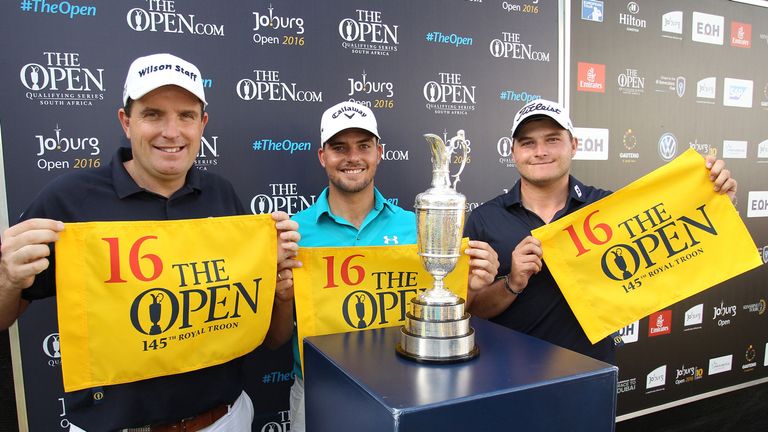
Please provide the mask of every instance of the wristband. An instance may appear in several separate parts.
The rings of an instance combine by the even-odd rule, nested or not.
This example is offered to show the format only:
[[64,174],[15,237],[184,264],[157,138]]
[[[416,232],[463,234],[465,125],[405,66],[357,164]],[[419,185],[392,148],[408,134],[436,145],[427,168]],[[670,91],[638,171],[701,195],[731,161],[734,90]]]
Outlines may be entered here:
[[523,293],[524,289],[519,291],[515,291],[510,287],[509,282],[509,274],[508,274],[504,276],[504,287],[506,291],[514,295],[515,296],[517,296]]

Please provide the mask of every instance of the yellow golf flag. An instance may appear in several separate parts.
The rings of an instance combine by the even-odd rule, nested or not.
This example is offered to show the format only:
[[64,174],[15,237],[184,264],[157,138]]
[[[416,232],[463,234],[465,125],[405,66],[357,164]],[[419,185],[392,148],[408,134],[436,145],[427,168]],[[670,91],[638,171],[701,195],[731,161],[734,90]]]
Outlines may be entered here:
[[[303,341],[304,337],[404,325],[406,313],[410,310],[410,300],[420,292],[432,286],[433,278],[424,268],[417,253],[417,244],[408,245],[357,247],[313,247],[300,249],[298,258],[304,266],[293,270],[297,322],[300,354],[303,368]],[[462,253],[455,268],[445,279],[445,286],[460,297],[466,299],[469,270],[469,257]],[[461,245],[461,252],[467,248],[468,241],[465,237]]]
[[592,343],[643,317],[762,264],[756,246],[728,197],[715,192],[702,156],[690,148],[676,159],[607,197],[561,219],[533,231],[532,235],[541,241],[546,263],[579,322]]
[[276,276],[276,231],[270,215],[257,215],[186,220],[68,223],[56,244],[56,267],[57,301],[64,387],[67,392],[91,387],[124,383],[195,370],[223,363],[248,353],[262,343],[270,323]]

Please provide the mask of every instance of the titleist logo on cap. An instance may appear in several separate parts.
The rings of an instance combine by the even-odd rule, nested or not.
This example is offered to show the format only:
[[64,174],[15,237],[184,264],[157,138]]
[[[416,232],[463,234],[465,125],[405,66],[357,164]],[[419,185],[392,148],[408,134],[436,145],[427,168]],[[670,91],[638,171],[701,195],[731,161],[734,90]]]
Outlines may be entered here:
[[519,111],[517,115],[517,119],[520,119],[524,115],[533,111],[540,111],[538,110],[553,112],[560,115],[561,111],[560,108],[540,103],[539,103],[525,107]]

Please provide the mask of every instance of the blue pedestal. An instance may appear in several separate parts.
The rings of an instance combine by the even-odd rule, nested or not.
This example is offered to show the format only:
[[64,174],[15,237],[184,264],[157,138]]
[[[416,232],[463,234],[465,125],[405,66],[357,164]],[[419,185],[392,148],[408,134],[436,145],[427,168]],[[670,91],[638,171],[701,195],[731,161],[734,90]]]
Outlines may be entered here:
[[618,368],[480,319],[471,318],[481,355],[470,362],[446,365],[423,364],[403,359],[396,354],[395,347],[399,340],[399,327],[306,338],[304,347],[307,432],[344,431],[386,432],[477,431],[580,431],[589,432],[614,431]]

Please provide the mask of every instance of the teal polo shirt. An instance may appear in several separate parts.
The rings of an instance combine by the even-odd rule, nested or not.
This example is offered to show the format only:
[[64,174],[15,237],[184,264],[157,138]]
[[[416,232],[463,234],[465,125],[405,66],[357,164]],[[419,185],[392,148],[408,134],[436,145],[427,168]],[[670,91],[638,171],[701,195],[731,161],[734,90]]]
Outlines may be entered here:
[[[320,195],[312,206],[294,215],[291,219],[298,223],[301,236],[300,247],[376,246],[402,244],[413,244],[417,243],[415,213],[408,211],[388,202],[378,190],[374,189],[374,206],[361,225],[360,230],[343,218],[335,215],[331,212],[328,202],[328,187]],[[302,377],[299,353],[298,337],[295,326],[292,340],[294,364],[293,371],[298,377]]]

